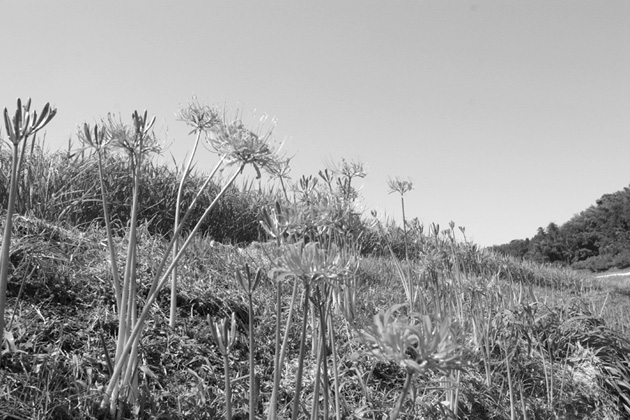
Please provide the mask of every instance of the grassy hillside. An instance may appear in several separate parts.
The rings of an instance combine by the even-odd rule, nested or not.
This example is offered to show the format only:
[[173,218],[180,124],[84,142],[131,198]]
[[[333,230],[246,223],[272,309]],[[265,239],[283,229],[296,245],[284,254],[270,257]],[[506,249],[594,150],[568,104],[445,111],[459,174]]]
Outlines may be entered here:
[[[180,219],[174,213],[182,171],[175,171],[143,158],[150,133],[147,118],[135,115],[131,126],[104,124],[103,138],[94,127],[86,127],[83,142],[94,147],[90,153],[45,153],[33,147],[20,174],[17,214],[12,217],[8,270],[5,338],[0,359],[0,414],[7,419],[39,419],[138,418],[142,419],[297,418],[375,419],[389,418],[538,419],[612,419],[630,416],[629,307],[628,290],[622,282],[609,286],[571,270],[501,255],[472,244],[452,223],[447,229],[410,222],[404,229],[355,213],[353,179],[364,174],[359,164],[342,161],[336,169],[290,182],[281,159],[273,159],[264,134],[246,130],[239,121],[217,116],[212,108],[194,104],[182,113],[199,133],[206,129],[219,156],[231,157],[236,178],[241,164],[257,165],[278,179],[277,193],[230,188],[230,178],[220,180],[198,173],[183,183]],[[169,287],[175,265],[178,282],[173,296]],[[3,174],[9,174],[9,158],[1,157]],[[173,233],[174,220],[180,220],[180,232]],[[99,149],[108,141],[119,149]],[[187,220],[184,211],[195,202]],[[204,179],[215,179],[203,189]],[[228,232],[222,236],[212,226]]]

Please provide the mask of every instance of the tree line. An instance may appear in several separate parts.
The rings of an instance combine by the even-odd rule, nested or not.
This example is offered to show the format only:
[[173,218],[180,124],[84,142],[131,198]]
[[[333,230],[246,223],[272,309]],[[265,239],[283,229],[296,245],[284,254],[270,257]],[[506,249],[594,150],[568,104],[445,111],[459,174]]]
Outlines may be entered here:
[[630,187],[625,187],[622,191],[603,195],[596,203],[559,226],[555,223],[549,223],[546,228],[539,227],[537,233],[530,239],[516,239],[506,244],[494,246],[491,248],[498,252],[538,262],[556,263],[571,266],[577,269],[587,269],[598,272],[607,270],[614,267],[621,269],[630,267]]

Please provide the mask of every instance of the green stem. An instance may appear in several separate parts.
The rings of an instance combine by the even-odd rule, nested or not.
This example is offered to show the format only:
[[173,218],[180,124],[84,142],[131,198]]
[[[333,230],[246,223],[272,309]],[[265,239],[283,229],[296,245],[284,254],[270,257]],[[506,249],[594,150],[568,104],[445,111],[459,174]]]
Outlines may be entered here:
[[403,224],[404,238],[405,252],[405,256],[408,263],[409,260],[408,249],[407,230],[407,226],[405,214],[404,196],[401,193],[401,200],[402,212]]
[[9,199],[6,217],[5,228],[2,245],[2,253],[0,259],[0,351],[4,340],[5,317],[6,295],[8,280],[8,269],[13,220],[13,216],[16,196],[18,168],[18,145],[16,142],[13,146],[12,164],[11,169],[12,169],[10,182]]
[[288,196],[284,183],[282,177],[280,177],[280,180],[281,186],[283,190],[284,196],[287,202],[290,202]]
[[249,316],[249,369],[250,389],[249,412],[249,420],[255,420],[256,404],[257,406],[256,397],[255,364],[254,331],[253,323],[254,321],[254,315],[252,298],[252,294],[248,292]]
[[280,357],[281,323],[281,316],[282,312],[281,303],[282,305],[281,296],[281,283],[278,279],[276,283],[276,317],[275,340],[274,367],[274,386],[272,390],[272,394],[270,400],[268,419],[271,420],[275,420],[277,411],[276,405],[277,403],[277,394],[276,383],[279,387],[280,375],[280,366],[279,361]]
[[320,343],[320,356],[322,360],[321,366],[323,379],[323,405],[324,409],[323,418],[328,420],[329,416],[329,386],[327,358],[327,346],[326,342],[327,326],[327,319],[330,312],[330,301],[329,288],[324,283],[324,301],[319,296],[320,310],[320,328],[321,332]]
[[511,420],[516,419],[515,408],[514,393],[512,380],[508,350],[507,348],[506,351],[505,363],[507,371],[508,383],[510,397],[510,404]]
[[[220,160],[215,166],[213,170],[199,190],[190,205],[186,213],[173,233],[173,236],[166,249],[164,255],[169,254],[172,250],[176,240],[180,235],[186,222],[190,216],[198,200],[226,158],[226,155],[223,155]],[[167,259],[163,257],[157,269],[148,295],[152,295],[156,290],[167,260]],[[218,194],[210,205],[210,209],[212,209],[218,200],[233,182],[232,179]],[[196,232],[209,212],[207,210],[205,214],[200,218],[192,232],[189,234],[189,238]],[[181,250],[173,259],[179,259],[181,254]],[[241,172],[237,171],[232,178],[235,178]],[[242,170],[244,165],[242,165],[240,170]]]
[[335,387],[335,415],[337,420],[341,420],[340,398],[339,400],[340,390],[339,377],[337,361],[336,342],[332,316],[330,313],[328,316],[329,325],[328,328],[330,336],[330,343],[332,351],[333,365],[333,371]]
[[[269,420],[275,420],[277,409],[277,397],[279,390],[283,364],[289,339],[289,332],[292,321],[298,289],[298,280],[296,277],[294,283],[291,301],[285,327],[285,333],[283,339],[279,357],[277,357],[277,363],[275,364],[274,379],[274,384],[270,404],[270,409]],[[280,290],[278,290],[278,323],[280,322],[281,307],[280,294]],[[279,283],[277,287],[281,287]]]
[[304,361],[306,350],[305,342],[306,340],[306,331],[309,313],[310,287],[310,283],[308,279],[305,283],[305,295],[303,309],[303,316],[301,332],[300,349],[298,363],[298,368],[296,376],[296,384],[293,408],[292,416],[292,420],[297,420],[300,407],[300,394],[301,392]]
[[[176,257],[174,258],[164,274],[156,284],[147,297],[143,310],[138,319],[135,326],[129,335],[122,353],[130,351],[131,347],[143,328],[145,321],[149,314],[152,305],[156,299],[159,292],[169,279],[172,271],[173,267],[182,256],[203,221],[215,206],[219,199],[233,183],[244,167],[243,163],[234,174],[208,207],[195,226],[182,246]],[[109,403],[113,392],[116,387],[116,383],[125,365],[117,361],[101,404],[101,408],[105,408]],[[170,249],[166,249],[166,254],[170,253]]]
[[[126,388],[125,398],[132,403],[137,391],[131,387],[131,378],[136,377],[133,371],[136,361],[138,343],[134,340],[132,348],[124,348],[130,331],[134,328],[137,315],[136,298],[136,280],[137,230],[139,206],[139,193],[141,186],[141,152],[137,156],[131,156],[133,178],[134,180],[129,236],[122,296],[121,303],[121,310],[119,314],[119,333],[116,351],[116,362],[126,366],[126,372],[119,386]],[[113,417],[116,413],[116,407],[117,401],[112,400],[110,406],[110,413]],[[142,142],[139,147],[141,151]]]
[[405,381],[401,393],[400,397],[396,405],[392,411],[390,415],[390,420],[395,420],[398,416],[401,410],[404,401],[409,391],[412,381],[413,375],[411,371],[407,370]]
[[[316,362],[315,367],[316,371],[313,395],[313,399],[311,413],[311,420],[316,420],[319,413],[319,397],[320,385],[322,374],[322,359],[325,349],[322,348],[325,347],[324,339],[323,341],[320,336],[319,344],[316,353]],[[317,311],[320,318],[319,325],[319,332],[324,332],[321,315],[323,311],[322,307],[322,303],[320,299],[319,286],[316,286],[315,289],[313,307],[313,312]],[[323,417],[327,419],[327,416]]]
[[[178,189],[175,212],[174,231],[175,231],[179,225],[180,213],[180,209],[184,186],[185,181],[189,174],[191,165],[200,141],[201,131],[198,131],[191,155],[182,174]],[[169,325],[171,328],[175,328],[176,319],[177,315],[176,311],[177,307],[177,265],[175,265],[172,271],[171,296]],[[174,235],[173,253],[173,257],[176,256],[178,248],[178,237]]]
[[226,347],[226,352],[224,355],[224,373],[225,377],[226,409],[226,420],[232,420],[232,414],[231,407],[232,403],[231,398],[231,383],[229,375],[229,366],[228,351]]
[[107,238],[108,247],[110,256],[110,264],[114,286],[117,309],[120,313],[121,303],[121,288],[114,245],[109,212],[106,196],[106,191],[104,181],[104,174],[101,150],[98,148],[97,153],[98,161],[99,177],[104,216]]

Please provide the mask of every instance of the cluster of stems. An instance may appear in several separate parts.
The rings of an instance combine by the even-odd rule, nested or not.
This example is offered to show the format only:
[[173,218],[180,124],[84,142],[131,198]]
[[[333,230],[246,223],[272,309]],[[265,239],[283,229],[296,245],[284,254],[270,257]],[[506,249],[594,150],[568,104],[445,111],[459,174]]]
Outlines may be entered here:
[[[14,212],[18,193],[18,182],[20,175],[27,143],[29,137],[34,135],[51,121],[56,114],[57,110],[46,103],[39,115],[30,109],[31,103],[30,97],[23,105],[21,99],[17,99],[17,108],[12,119],[6,107],[4,111],[4,122],[8,140],[12,148],[11,172],[9,182],[9,196],[5,226],[2,242],[2,248],[0,256],[0,349],[4,343],[5,331],[5,317],[6,297],[8,282],[8,271]],[[23,148],[20,154],[20,144]]]
[[[111,417],[120,416],[119,403],[135,404],[138,396],[138,352],[141,335],[152,305],[165,285],[171,280],[171,299],[170,324],[175,326],[176,314],[177,264],[191,241],[205,220],[247,165],[264,167],[275,159],[274,153],[266,143],[268,136],[261,138],[245,129],[241,122],[225,122],[213,109],[193,103],[182,114],[182,118],[193,126],[196,139],[193,152],[184,169],[178,189],[176,219],[172,237],[151,281],[151,285],[141,311],[138,306],[136,265],[138,257],[136,240],[144,164],[148,154],[154,150],[155,139],[151,131],[155,118],[148,120],[146,110],[143,115],[134,112],[132,116],[133,122],[131,128],[111,120],[92,127],[86,124],[80,134],[81,140],[96,151],[98,162],[104,216],[107,231],[110,262],[119,320],[119,328],[115,354],[110,379],[101,402],[101,409],[109,409]],[[105,147],[114,146],[125,151],[129,158],[133,184],[129,234],[123,278],[119,275],[116,249],[113,242],[104,179],[103,156]],[[194,197],[183,217],[180,210],[185,180],[190,173],[191,163],[202,133],[212,139],[213,132],[219,139],[215,141],[221,151],[219,160]],[[221,166],[228,161],[237,167],[188,233],[183,244],[179,245],[180,236],[197,203]]]

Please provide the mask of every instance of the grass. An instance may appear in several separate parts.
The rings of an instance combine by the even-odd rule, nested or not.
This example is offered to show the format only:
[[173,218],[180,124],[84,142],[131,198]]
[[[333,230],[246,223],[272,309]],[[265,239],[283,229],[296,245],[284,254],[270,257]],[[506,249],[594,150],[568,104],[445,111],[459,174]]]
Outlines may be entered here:
[[[285,199],[292,190],[294,198],[255,214],[248,192],[233,189],[216,205],[230,211],[216,213],[194,236],[183,235],[189,244],[178,263],[175,326],[170,325],[171,291],[160,287],[152,303],[146,304],[154,290],[156,271],[168,252],[174,213],[155,196],[175,204],[180,177],[167,168],[146,161],[144,203],[136,230],[135,282],[138,310],[147,313],[137,355],[133,400],[120,399],[115,412],[101,406],[112,376],[120,323],[109,260],[112,248],[118,261],[125,261],[130,232],[123,222],[127,178],[110,175],[105,179],[117,224],[109,249],[104,224],[80,222],[103,203],[84,198],[97,196],[99,185],[86,173],[96,174],[93,154],[79,158],[66,152],[51,155],[35,148],[27,160],[38,176],[27,173],[31,197],[49,197],[49,208],[70,209],[56,215],[32,200],[14,217],[8,269],[6,330],[0,365],[0,417],[16,419],[81,419],[100,418],[179,419],[341,418],[598,419],[626,418],[630,413],[630,374],[627,289],[623,277],[593,279],[574,271],[520,261],[481,249],[456,231],[454,223],[444,230],[435,225],[425,228],[412,220],[402,229],[365,220],[351,210],[356,194],[351,184],[361,167],[344,161],[338,173],[324,172],[281,187]],[[218,242],[212,226],[253,219],[263,221],[253,242],[250,233],[222,237],[240,246]],[[192,176],[183,190],[183,202],[190,202],[201,182]],[[125,164],[105,155],[104,164],[126,172]],[[257,203],[271,202],[279,196],[261,194]],[[203,205],[210,203],[218,190],[209,191]],[[85,199],[81,205],[70,205],[78,197]],[[6,172],[6,152],[0,158]]]
[[[103,243],[106,233],[98,227],[84,233],[74,228],[62,229],[40,221],[17,217],[15,227],[14,271],[9,284],[9,318],[15,317],[10,330],[14,333],[3,360],[0,412],[19,418],[98,418],[97,402],[109,375],[102,339],[113,353],[116,320]],[[589,315],[588,305],[569,292],[534,288],[534,295],[547,296],[547,303],[537,305],[525,298],[518,306],[519,286],[500,280],[489,285],[481,278],[469,278],[460,286],[469,294],[465,301],[471,305],[482,289],[486,297],[477,304],[482,308],[492,296],[493,309],[478,319],[486,319],[487,333],[480,335],[491,342],[486,360],[462,319],[453,325],[470,351],[470,366],[458,381],[461,418],[508,418],[507,369],[499,363],[509,350],[512,381],[519,384],[513,394],[524,401],[530,419],[557,414],[559,418],[622,418],[613,395],[615,375],[610,374],[616,364],[625,363],[621,352],[627,344],[597,316]],[[259,247],[241,249],[212,243],[209,238],[198,237],[181,263],[181,288],[178,305],[182,323],[173,331],[168,326],[168,292],[154,305],[141,346],[141,391],[138,408],[129,407],[123,418],[222,418],[225,412],[223,360],[210,331],[209,318],[228,318],[234,313],[239,332],[228,359],[231,374],[233,418],[244,417],[248,411],[247,373],[250,365],[246,330],[252,321],[257,331],[256,364],[260,382],[259,414],[269,400],[273,377],[274,285],[263,281],[254,297],[254,320],[249,319],[246,299],[232,273],[246,263],[269,269],[271,265]],[[391,260],[384,258],[365,258],[358,273],[354,327],[340,314],[334,314],[343,412],[349,418],[378,418],[392,409],[405,380],[405,371],[395,364],[360,356],[364,345],[356,339],[356,329],[370,324],[372,315],[406,300]],[[415,378],[415,397],[402,405],[403,415],[442,418],[449,412],[442,403],[445,391],[438,375],[428,374]],[[150,272],[166,243],[141,228],[140,244],[139,293],[149,287]],[[286,417],[293,397],[293,370],[288,368],[278,400],[280,418]],[[291,330],[286,365],[295,367],[299,351],[299,329]],[[313,371],[305,371],[303,399],[309,403],[313,389]],[[283,285],[282,305],[289,305],[290,285]],[[538,310],[532,319],[527,308]],[[570,305],[557,302],[573,299]],[[298,307],[297,318],[304,317]],[[21,287],[22,298],[16,301]]]

